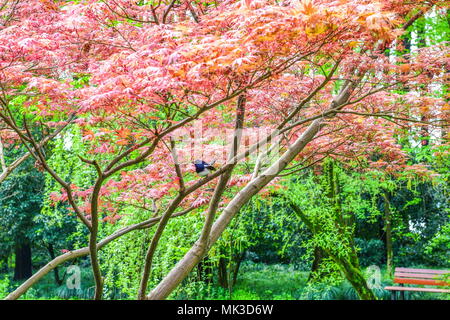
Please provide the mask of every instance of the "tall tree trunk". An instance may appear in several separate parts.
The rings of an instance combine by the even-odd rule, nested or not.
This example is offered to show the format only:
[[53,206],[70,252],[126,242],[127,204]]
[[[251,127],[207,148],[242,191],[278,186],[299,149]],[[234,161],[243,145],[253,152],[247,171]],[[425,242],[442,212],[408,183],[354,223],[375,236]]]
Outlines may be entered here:
[[15,261],[14,280],[24,280],[30,278],[32,274],[31,246],[28,242],[20,245],[16,245],[15,252]]
[[246,251],[236,253],[231,256],[231,261],[229,257],[222,257],[219,259],[218,270],[218,282],[221,287],[229,290],[230,292],[236,283],[239,271],[241,264],[244,259]]
[[[321,247],[317,246],[314,249],[314,258],[308,278],[307,282],[313,282],[321,279],[325,275],[323,272],[319,274],[320,266],[323,260],[327,257],[327,254]],[[300,208],[292,204],[291,206],[294,211],[300,219],[310,231],[314,234],[318,231],[316,227],[309,219],[300,209]]]
[[232,272],[232,276],[231,278],[232,282],[232,286],[234,287],[237,281],[237,279],[239,271],[241,264],[245,257],[246,252],[245,250],[236,255],[236,258]]
[[227,263],[226,259],[224,257],[220,257],[222,258],[219,258],[218,271],[218,281],[219,285],[223,288],[228,289],[228,280]]
[[383,195],[384,201],[384,214],[385,228],[386,250],[387,266],[387,270],[388,274],[392,276],[393,272],[393,247],[392,242],[393,244],[392,237],[392,214],[390,206],[389,196],[387,192],[386,191]]

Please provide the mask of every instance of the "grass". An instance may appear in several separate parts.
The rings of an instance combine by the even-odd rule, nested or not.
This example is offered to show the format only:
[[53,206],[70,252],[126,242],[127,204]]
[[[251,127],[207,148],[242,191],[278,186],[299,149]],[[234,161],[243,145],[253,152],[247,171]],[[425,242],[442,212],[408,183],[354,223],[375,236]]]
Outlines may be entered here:
[[[90,268],[81,268],[81,289],[69,289],[66,285],[65,279],[59,287],[55,282],[53,272],[51,272],[46,275],[18,299],[23,300],[44,300],[89,299],[93,294],[93,289],[94,287]],[[12,274],[2,274],[0,277],[0,299],[4,298],[11,292],[21,285],[22,281],[12,281]]]
[[308,276],[308,272],[296,270],[291,266],[281,265],[277,264],[271,265],[248,263],[243,265],[236,285],[232,297],[238,299],[244,296],[244,292],[248,292],[248,294],[259,299],[290,300],[300,298],[302,289],[305,287]]

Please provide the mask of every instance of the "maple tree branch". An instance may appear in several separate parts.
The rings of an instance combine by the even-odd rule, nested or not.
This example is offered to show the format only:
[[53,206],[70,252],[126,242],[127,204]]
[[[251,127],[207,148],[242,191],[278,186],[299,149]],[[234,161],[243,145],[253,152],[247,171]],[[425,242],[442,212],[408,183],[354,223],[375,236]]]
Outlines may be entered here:
[[[149,247],[145,259],[143,275],[142,274],[138,297],[140,300],[145,299],[146,291],[155,252],[162,234],[172,213],[185,197],[196,189],[189,188],[189,190],[181,189],[179,194],[172,202],[169,207],[163,215]],[[204,243],[206,243],[209,233],[220,199],[231,176],[231,173],[236,163],[230,163],[226,170],[222,172],[218,183],[216,187],[207,212],[204,226],[201,233],[201,238]],[[242,134],[243,122],[245,111],[245,102],[246,100],[244,95],[239,95],[237,104],[235,129],[229,157],[233,159],[237,152],[240,140]]]
[[170,151],[171,152],[174,163],[175,169],[178,179],[180,190],[182,192],[184,192],[185,188],[185,185],[183,176],[178,159],[178,158],[175,141],[174,141],[172,137],[170,137],[170,142],[171,146]]
[[166,24],[166,20],[169,13],[177,0],[172,0],[168,6],[165,10],[162,17],[162,23],[165,24]]
[[[241,207],[270,182],[293,160],[326,124],[324,123],[325,117],[322,117],[313,121],[309,126],[291,146],[285,151],[281,157],[260,175],[251,181],[232,199],[212,226],[207,248],[205,249],[199,238],[185,255],[157,286],[151,292],[146,299],[165,299],[181,282],[191,271],[194,266],[203,258],[205,252],[214,244],[233,218],[239,211]],[[330,102],[330,109],[335,111],[347,102],[352,92],[356,86],[356,82],[348,82],[343,85],[339,94]],[[330,113],[331,118],[336,113]]]
[[1,137],[0,138],[0,160],[2,171],[2,175],[6,170],[7,172],[7,168],[4,155],[4,146]]
[[418,12],[413,16],[405,23],[402,25],[402,29],[405,30],[406,30],[417,20],[424,15],[426,11],[425,10],[421,10]]
[[311,163],[302,167],[292,170],[287,173],[279,174],[276,176],[281,177],[288,176],[293,174],[304,170],[311,167],[320,162],[328,156],[329,155],[326,155],[322,157],[315,161],[314,161]]
[[[5,123],[8,126],[15,132],[16,132],[19,137],[24,143],[25,144],[30,141],[29,137],[20,130],[16,124],[14,118],[10,118],[13,116],[11,114],[10,116],[3,114],[1,111],[0,113],[0,117]],[[6,107],[7,112],[10,113],[10,112],[9,108]]]
[[98,225],[99,221],[98,216],[100,192],[104,179],[103,174],[97,163],[93,160],[93,164],[98,170],[98,177],[95,183],[91,196],[90,200],[91,216],[91,227],[89,237],[89,247],[91,263],[91,267],[93,272],[95,283],[95,289],[94,300],[101,300],[103,291],[103,279],[101,273],[98,257],[97,245]]
[[7,166],[6,167],[0,175],[0,183],[1,183],[21,164],[32,155],[28,152],[27,152],[19,158],[17,159]]
[[[426,120],[419,120],[411,118],[400,117],[387,113],[368,113],[352,111],[340,110],[341,111],[336,111],[336,113],[349,114],[371,117],[382,117],[380,118],[399,120],[406,122],[411,122],[434,126],[439,127],[449,127],[448,120],[444,119]],[[442,122],[444,123],[439,125],[434,124],[437,122]]]
[[337,63],[335,63],[333,67],[325,78],[321,83],[321,84],[314,89],[309,95],[300,102],[291,114],[283,120],[281,124],[277,126],[277,129],[280,130],[292,119],[295,117],[302,108],[324,88],[328,82],[330,82],[332,77],[337,70],[340,63],[340,59]]
[[173,212],[177,209],[178,205],[182,202],[185,197],[185,193],[180,191],[180,192],[177,196],[171,203],[162,216],[149,246],[145,257],[143,270],[140,283],[138,294],[138,299],[141,300],[145,299],[146,291],[153,261],[153,257],[160,239],[165,228]]
[[[32,155],[30,152],[27,152],[19,158],[14,161],[5,168],[7,169],[3,171],[0,175],[0,183],[4,181],[16,168]],[[61,126],[52,133],[51,134],[46,136],[39,142],[37,146],[41,148],[49,141],[55,137],[61,132],[73,121],[75,117],[73,115],[67,122],[67,123]]]
[[237,154],[241,140],[245,113],[245,107],[246,99],[245,95],[240,95],[238,99],[236,111],[235,127],[232,144],[231,144],[228,158],[228,162],[230,165],[224,173],[224,174],[220,176],[219,181],[215,188],[214,192],[209,205],[204,224],[199,240],[199,246],[206,250],[208,246],[208,241],[212,225],[214,221],[215,215],[218,209],[219,203],[229,181],[233,170],[237,163],[235,162],[231,162]]
[[192,17],[196,23],[199,23],[199,19],[197,14],[194,9],[190,1],[186,1],[186,4],[188,9],[192,16]]
[[[9,23],[8,22],[12,20],[13,18],[13,16],[18,5],[22,0],[15,0],[13,3],[9,13],[7,14],[3,14],[2,17],[2,25],[5,26]],[[1,12],[4,8],[5,8],[9,1],[7,0],[5,0],[0,9]]]

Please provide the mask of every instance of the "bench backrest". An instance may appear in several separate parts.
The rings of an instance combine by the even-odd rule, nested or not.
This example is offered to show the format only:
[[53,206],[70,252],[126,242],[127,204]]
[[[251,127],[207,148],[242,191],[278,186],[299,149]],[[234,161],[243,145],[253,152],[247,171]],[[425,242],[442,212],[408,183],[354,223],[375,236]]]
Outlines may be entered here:
[[450,270],[441,270],[425,269],[403,268],[395,268],[394,279],[394,283],[407,284],[425,285],[446,286],[450,286],[450,283],[447,276],[450,276]]

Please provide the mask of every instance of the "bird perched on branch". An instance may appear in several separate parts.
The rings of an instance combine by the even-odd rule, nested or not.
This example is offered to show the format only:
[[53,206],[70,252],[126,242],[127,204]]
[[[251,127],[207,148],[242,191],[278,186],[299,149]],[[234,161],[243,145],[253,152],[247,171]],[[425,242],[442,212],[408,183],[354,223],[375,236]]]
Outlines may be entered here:
[[196,160],[193,162],[197,174],[203,177],[208,175],[211,171],[215,171],[217,169],[212,166],[215,162],[215,160],[210,163],[208,163],[202,160]]

